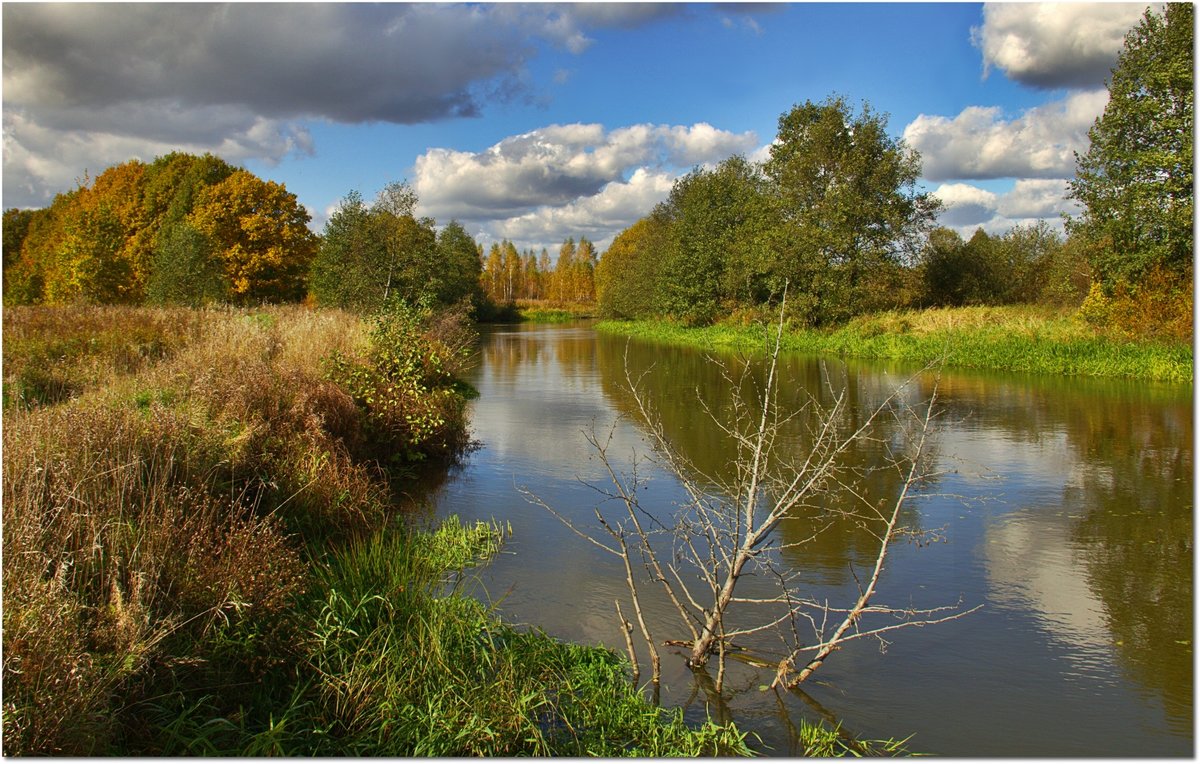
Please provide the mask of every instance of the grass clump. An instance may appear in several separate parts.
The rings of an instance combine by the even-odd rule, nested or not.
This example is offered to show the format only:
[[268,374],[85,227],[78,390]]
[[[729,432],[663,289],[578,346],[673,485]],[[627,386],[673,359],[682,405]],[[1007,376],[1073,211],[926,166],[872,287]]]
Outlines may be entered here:
[[[1101,333],[1069,314],[1025,306],[896,311],[860,316],[840,327],[826,330],[789,328],[784,337],[784,348],[792,351],[928,363],[942,358],[948,367],[976,368],[1047,374],[1127,378],[1172,382],[1192,382],[1193,375],[1191,347],[1184,343],[1134,339]],[[694,330],[665,322],[637,321],[603,321],[597,327],[600,331],[700,347],[718,347],[754,350],[763,347],[762,327],[726,323]]]

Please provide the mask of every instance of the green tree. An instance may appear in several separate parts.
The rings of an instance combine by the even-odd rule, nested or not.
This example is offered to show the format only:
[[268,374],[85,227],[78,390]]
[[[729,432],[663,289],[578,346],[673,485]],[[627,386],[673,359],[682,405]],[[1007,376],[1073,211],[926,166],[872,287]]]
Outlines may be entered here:
[[705,324],[717,319],[726,303],[763,301],[783,282],[776,283],[769,277],[776,260],[771,254],[775,249],[771,230],[779,224],[774,214],[777,208],[767,191],[765,180],[756,166],[738,155],[724,161],[713,170],[697,169],[678,181],[660,211],[671,227],[668,244],[663,253],[662,276],[658,281],[663,311],[689,324]]
[[310,293],[319,304],[370,312],[382,305],[385,280],[386,243],[381,233],[374,227],[370,211],[357,191],[351,191],[340,203],[326,223],[317,253],[313,260],[309,278]]
[[208,238],[184,221],[179,221],[166,226],[157,239],[153,269],[146,291],[147,302],[160,305],[184,305],[193,307],[225,301],[229,296],[229,285],[220,262],[217,258],[213,244]]
[[1194,70],[1194,12],[1191,3],[1169,3],[1163,16],[1148,9],[1139,25],[1128,33],[1109,85],[1109,103],[1088,134],[1092,143],[1084,155],[1077,154],[1077,175],[1070,185],[1071,195],[1085,207],[1081,218],[1068,223],[1070,233],[1102,245],[1091,248],[1094,276],[1108,289],[1120,282],[1135,284],[1156,265],[1176,274],[1190,274],[1193,254]]
[[618,318],[647,318],[658,314],[662,310],[657,298],[661,273],[659,254],[665,250],[670,227],[662,214],[650,214],[620,233],[601,257],[596,269],[595,278],[598,308],[603,315]]
[[780,117],[778,136],[764,169],[774,183],[787,229],[779,244],[788,248],[779,275],[788,278],[809,322],[817,324],[840,321],[856,313],[889,306],[892,296],[879,288],[873,273],[911,261],[917,254],[923,234],[932,228],[938,205],[934,198],[915,189],[920,172],[920,155],[886,133],[886,116],[874,112],[865,103],[860,113],[854,115],[843,97],[832,97],[820,104],[805,102]]
[[438,301],[444,304],[451,304],[465,298],[470,298],[477,304],[481,297],[479,283],[481,264],[477,252],[475,241],[457,221],[452,220],[437,234],[437,247],[443,275]]
[[3,271],[7,272],[10,265],[18,259],[31,223],[36,214],[36,210],[25,210],[12,208],[4,211],[2,229],[2,246],[0,250],[3,260]]

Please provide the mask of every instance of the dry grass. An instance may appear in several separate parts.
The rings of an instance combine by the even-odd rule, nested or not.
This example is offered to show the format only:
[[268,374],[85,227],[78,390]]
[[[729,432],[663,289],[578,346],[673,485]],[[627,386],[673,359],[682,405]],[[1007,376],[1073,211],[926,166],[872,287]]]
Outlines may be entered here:
[[[360,359],[367,353],[365,324],[349,314],[282,306],[255,313],[222,309],[198,311],[84,307],[5,309],[5,388],[20,391],[5,398],[3,501],[4,754],[93,754],[106,752],[119,727],[120,709],[134,703],[147,686],[181,667],[203,662],[217,634],[235,623],[259,636],[231,669],[245,677],[269,659],[271,639],[286,640],[287,612],[306,579],[301,540],[350,534],[379,526],[388,511],[389,494],[376,466],[353,459],[354,444],[363,437],[364,413],[348,394],[324,376],[322,360],[334,352]],[[29,378],[65,381],[52,395],[27,395]]]

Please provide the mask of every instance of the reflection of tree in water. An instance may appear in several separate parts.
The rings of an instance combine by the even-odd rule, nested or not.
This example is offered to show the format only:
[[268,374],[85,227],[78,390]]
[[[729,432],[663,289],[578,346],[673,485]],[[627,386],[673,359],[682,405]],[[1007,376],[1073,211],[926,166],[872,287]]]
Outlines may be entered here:
[[569,383],[580,378],[579,371],[594,367],[596,356],[596,339],[594,334],[560,329],[552,332],[536,329],[517,328],[498,330],[482,342],[481,359],[498,381],[512,383],[521,375],[528,374],[531,369],[541,368],[552,363],[558,364],[562,369],[560,381]]
[[1189,401],[1172,405],[1149,405],[1134,391],[1120,399],[1109,399],[1104,406],[1071,406],[1065,411],[1070,439],[1086,464],[1077,486],[1068,488],[1066,502],[1083,510],[1071,531],[1078,544],[1085,545],[1089,585],[1104,604],[1108,623],[1125,667],[1141,684],[1159,689],[1173,725],[1191,731],[1193,708],[1193,454],[1192,407]]
[[[720,355],[718,364],[710,357],[690,349],[645,343],[627,342],[602,337],[596,348],[602,387],[609,401],[621,412],[640,425],[625,376],[626,366],[652,408],[658,413],[666,436],[691,463],[691,477],[711,487],[716,480],[733,481],[733,446],[729,437],[705,410],[705,405],[724,422],[731,421],[735,385],[741,383],[743,399],[754,408],[766,380],[763,359],[750,360],[748,369],[744,359],[731,354]],[[784,549],[784,558],[791,567],[805,570],[814,584],[838,585],[853,582],[850,566],[873,560],[878,552],[878,538],[846,514],[859,508],[858,500],[846,490],[821,495],[824,503],[780,522],[778,529],[783,543],[792,544],[812,537],[815,531],[830,526],[811,542]],[[847,373],[841,362],[794,358],[781,359],[780,405],[783,412],[803,408],[811,395],[827,407],[843,389],[847,398],[846,415],[837,425],[845,435],[853,432],[904,378],[897,377],[894,385],[877,375]],[[894,504],[904,480],[879,439],[865,438],[854,441],[843,456],[844,478],[879,506]],[[783,428],[784,450],[801,461],[814,440],[811,433],[821,414],[810,407]],[[902,510],[903,525],[919,530],[917,511],[910,506]],[[891,420],[880,419],[875,436],[890,439],[897,434],[885,431]]]

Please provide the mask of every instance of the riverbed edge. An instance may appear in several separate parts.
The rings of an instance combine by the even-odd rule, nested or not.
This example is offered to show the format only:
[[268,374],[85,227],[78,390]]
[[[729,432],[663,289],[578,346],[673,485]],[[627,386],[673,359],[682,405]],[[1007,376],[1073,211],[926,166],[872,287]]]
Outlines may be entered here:
[[[1117,378],[1193,385],[1194,375],[1193,347],[1189,344],[1107,336],[1068,316],[1057,316],[1015,309],[985,308],[981,309],[933,309],[922,311],[892,311],[859,317],[848,324],[831,329],[785,328],[781,344],[785,351],[818,355],[901,361],[923,364],[941,361],[943,368],[983,369],[1047,375]],[[700,348],[757,352],[766,348],[767,323],[727,321],[703,327],[690,327],[667,320],[603,319],[594,325],[598,332],[649,341]]]

